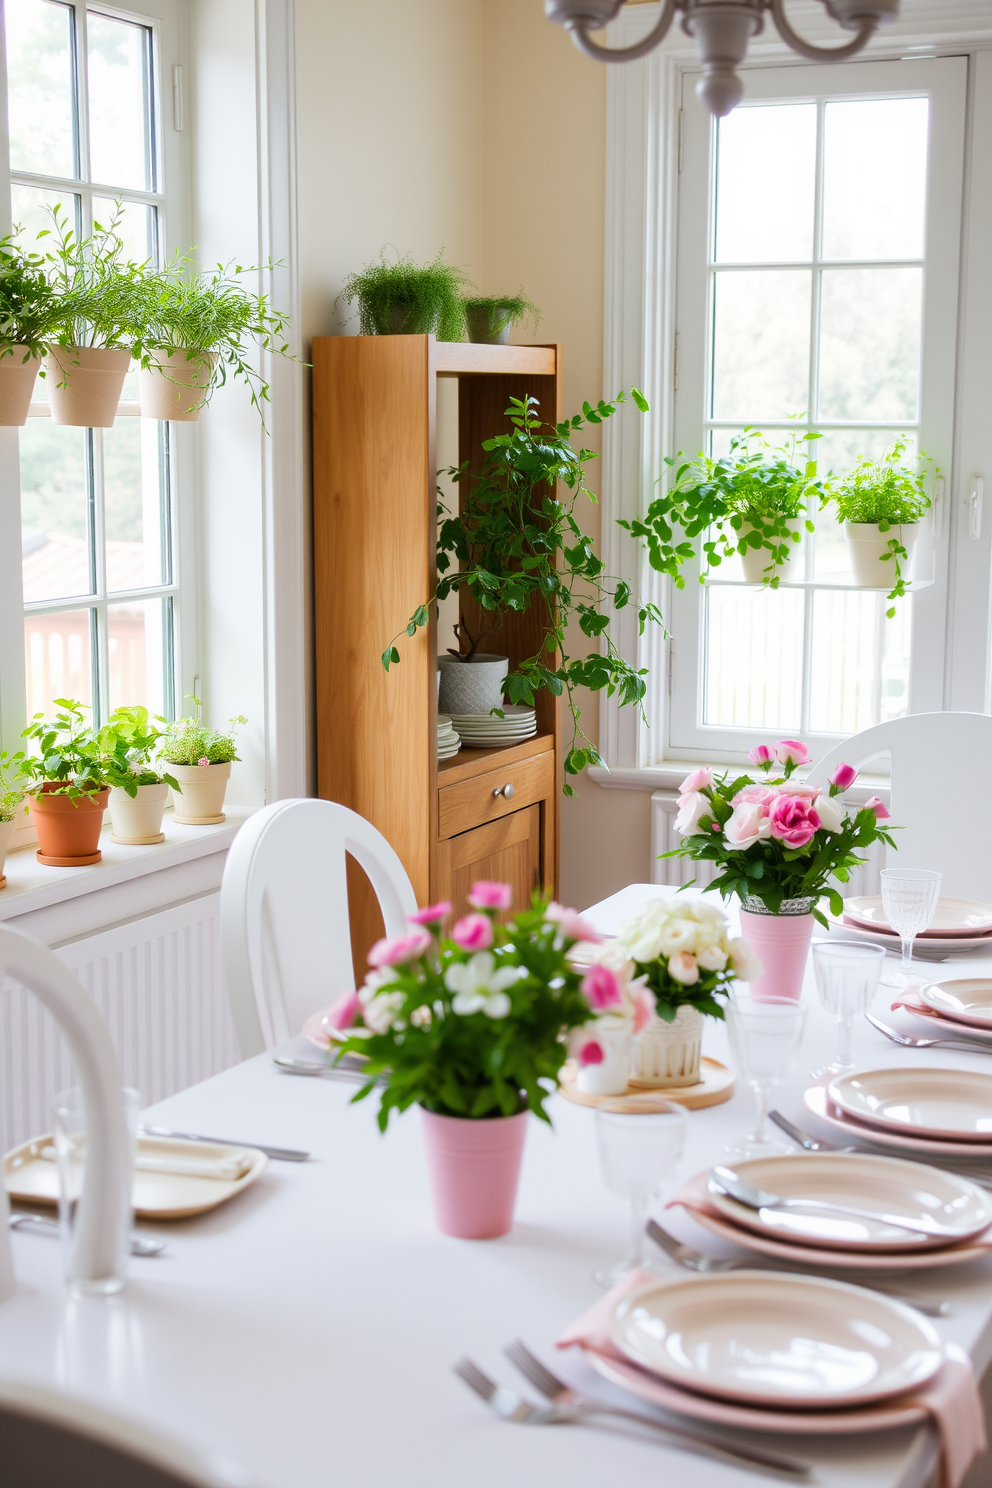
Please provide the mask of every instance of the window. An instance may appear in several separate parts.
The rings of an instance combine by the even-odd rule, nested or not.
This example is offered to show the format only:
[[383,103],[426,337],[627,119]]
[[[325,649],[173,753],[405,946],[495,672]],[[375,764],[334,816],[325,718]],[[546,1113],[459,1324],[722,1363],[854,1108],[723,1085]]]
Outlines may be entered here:
[[[750,71],[746,103],[717,125],[694,100],[691,73],[683,78],[683,167],[679,181],[676,302],[678,374],[674,411],[675,449],[723,453],[745,426],[758,427],[773,446],[788,442],[794,429],[819,432],[813,451],[822,472],[848,469],[858,454],[879,455],[901,434],[949,473],[953,459],[957,268],[959,256],[967,62],[957,59]],[[698,584],[693,577],[671,602],[674,654],[667,752],[737,755],[761,735],[801,734],[819,752],[841,737],[906,712],[941,706],[947,543],[937,521],[928,524],[915,562],[916,590],[887,621],[885,594],[853,588],[843,533],[834,521],[815,513],[816,533],[805,538],[799,576],[773,593],[746,586],[736,560]]]
[[[48,416],[45,380],[36,381],[31,417],[17,436],[17,454],[7,453],[20,482],[20,532],[8,507],[0,514],[0,546],[20,540],[22,593],[0,599],[0,678],[5,738],[14,739],[26,715],[50,710],[53,698],[70,695],[92,706],[97,723],[122,703],[145,703],[153,712],[173,715],[178,687],[179,583],[177,548],[177,472],[186,457],[177,446],[185,431],[138,416],[136,371],[129,372],[115,426],[105,430],[55,426]],[[131,257],[156,263],[181,241],[172,96],[173,63],[163,66],[163,31],[174,51],[174,0],[153,0],[147,16],[61,0],[6,0],[6,100],[9,129],[10,220],[28,246],[51,224],[50,209],[58,205],[77,234],[88,236],[96,222],[107,226],[120,202],[120,231]],[[162,74],[169,80],[169,121],[163,114]],[[23,656],[23,671],[13,657],[17,644]]]

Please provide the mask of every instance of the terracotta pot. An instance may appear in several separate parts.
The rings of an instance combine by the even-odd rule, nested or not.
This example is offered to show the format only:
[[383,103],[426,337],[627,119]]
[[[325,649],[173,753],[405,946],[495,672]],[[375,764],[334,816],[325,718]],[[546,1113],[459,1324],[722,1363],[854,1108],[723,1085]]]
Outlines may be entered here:
[[896,582],[895,559],[882,557],[889,552],[889,542],[895,538],[906,550],[908,558],[900,561],[903,579],[908,581],[911,575],[914,549],[919,531],[919,524],[894,525],[884,532],[875,524],[849,522],[844,525],[853,576],[857,584],[863,587],[891,590]]
[[5,859],[10,841],[17,824],[16,819],[0,820],[0,891],[4,888],[7,882],[4,870]]
[[55,346],[50,348],[44,360],[52,424],[80,427],[112,428],[131,359],[130,351],[124,349]]
[[[745,582],[749,584],[760,584],[772,576],[777,576],[780,582],[798,582],[804,578],[802,544],[793,544],[790,539],[790,545],[794,550],[784,564],[775,564],[773,554],[766,548],[749,548],[740,556]],[[790,533],[804,533],[805,517],[787,520],[786,525]],[[745,522],[741,529],[741,538],[754,530],[752,525]]]
[[630,1085],[641,1088],[681,1088],[699,1083],[703,1016],[699,1009],[683,1004],[677,1010],[675,1018],[670,1024],[654,1015],[648,1024],[635,1038]]
[[629,1023],[619,1018],[613,1025],[604,1017],[599,1023],[579,1032],[576,1041],[580,1048],[584,1041],[583,1034],[598,1043],[604,1053],[600,1063],[578,1064],[576,1075],[576,1087],[586,1093],[600,1095],[621,1095],[626,1092],[631,1071],[632,1035]]
[[110,836],[114,842],[132,845],[152,844],[163,841],[162,819],[170,787],[164,783],[138,785],[136,796],[132,798],[122,787],[111,788],[109,800],[112,827]]
[[513,318],[508,312],[467,307],[465,314],[469,341],[474,343],[503,345],[507,344]]
[[227,783],[231,772],[231,762],[205,766],[165,764],[166,773],[173,775],[181,787],[181,794],[174,796],[174,821],[178,823],[200,825],[222,823],[225,819],[223,807]]
[[777,998],[800,999],[814,925],[814,898],[783,901],[780,913],[771,913],[758,901],[746,897],[740,916],[742,936],[756,954],[763,967],[763,974],[749,984],[748,990],[755,999]]
[[151,353],[154,366],[139,369],[139,387],[142,418],[190,422],[198,420],[212,381],[218,358],[216,353],[179,351],[174,353],[156,352]]
[[40,355],[33,355],[27,347],[7,344],[0,358],[0,427],[23,426],[27,421],[32,394],[41,361]]
[[75,867],[96,863],[102,855],[98,845],[103,821],[103,814],[108,802],[109,788],[72,798],[46,782],[39,792],[28,795],[32,818],[40,842],[36,856],[38,861],[48,866]]
[[502,705],[504,683],[509,667],[508,657],[480,653],[472,661],[463,662],[449,655],[438,657],[437,662],[441,675],[438,704],[439,711],[450,715],[489,714],[492,709]]
[[423,1134],[437,1227],[444,1234],[465,1239],[486,1239],[500,1237],[511,1230],[528,1117],[527,1111],[511,1117],[474,1120],[436,1115],[421,1108]]

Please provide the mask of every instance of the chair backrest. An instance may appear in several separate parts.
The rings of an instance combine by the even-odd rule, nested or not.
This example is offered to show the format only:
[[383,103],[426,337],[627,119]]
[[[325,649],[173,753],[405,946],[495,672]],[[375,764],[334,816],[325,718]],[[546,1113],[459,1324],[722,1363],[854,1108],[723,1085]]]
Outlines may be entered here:
[[351,854],[365,872],[378,898],[387,935],[399,934],[418,903],[403,865],[385,838],[362,817],[336,802],[306,798],[282,800],[259,810],[240,829],[229,851],[221,889],[220,924],[224,970],[240,1052],[245,1059],[293,1036],[310,1015],[356,985],[351,946],[345,854]]
[[[981,785],[987,764],[992,765],[992,716],[984,714],[943,712],[905,716],[876,726],[845,740],[819,761],[808,776],[808,783],[823,786],[841,761],[861,769],[883,755],[889,756],[891,772],[890,809],[898,850],[886,855],[889,866],[936,869],[943,874],[942,893],[992,902],[992,854],[987,846],[992,838],[992,792]],[[947,800],[947,780],[955,781],[967,805],[959,806],[953,796]]]
[[209,1460],[133,1421],[113,1415],[88,1403],[33,1386],[0,1380],[0,1481],[15,1488],[249,1488],[249,1479],[236,1467],[213,1457]]

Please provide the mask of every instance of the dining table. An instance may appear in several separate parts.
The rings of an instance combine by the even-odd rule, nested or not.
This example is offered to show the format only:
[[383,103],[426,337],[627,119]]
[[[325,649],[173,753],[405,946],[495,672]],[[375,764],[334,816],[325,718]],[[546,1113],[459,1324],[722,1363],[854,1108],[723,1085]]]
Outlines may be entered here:
[[[418,1112],[411,1110],[378,1131],[375,1097],[354,1104],[355,1084],[343,1079],[293,1076],[276,1066],[271,1050],[157,1103],[142,1115],[149,1124],[245,1142],[307,1149],[306,1162],[271,1161],[259,1180],[230,1202],[196,1218],[139,1227],[168,1241],[162,1256],[131,1259],[127,1287],[114,1298],[72,1298],[64,1288],[59,1245],[16,1230],[12,1237],[20,1291],[0,1309],[0,1376],[45,1385],[133,1418],[241,1469],[229,1479],[271,1488],[495,1488],[551,1482],[576,1488],[623,1484],[625,1488],[738,1488],[771,1478],[612,1426],[543,1427],[503,1421],[465,1387],[452,1368],[466,1354],[494,1377],[534,1397],[502,1352],[517,1337],[572,1383],[613,1402],[640,1405],[594,1373],[578,1350],[556,1351],[555,1341],[601,1294],[592,1272],[626,1249],[628,1213],[600,1176],[594,1111],[556,1095],[549,1102],[550,1125],[531,1117],[513,1230],[497,1241],[446,1238],[435,1229]],[[937,1461],[936,1435],[927,1425],[857,1436],[712,1435],[713,1440],[743,1441],[807,1461],[818,1488],[929,1488]],[[980,1378],[992,1360],[992,1255],[967,1264],[899,1274],[898,1291],[950,1304],[936,1328],[967,1351]],[[739,1081],[731,1101],[691,1112],[682,1180],[720,1160],[724,1146],[752,1120],[753,1094]],[[808,970],[803,993],[809,1016],[799,1065],[774,1095],[774,1105],[805,1127],[816,1127],[802,1100],[811,1067],[829,1057],[835,1035]],[[955,1050],[898,1048],[862,1018],[853,1031],[857,1065],[992,1070],[988,1055]],[[585,911],[587,920],[608,935],[646,900],[675,890],[636,883]],[[659,1197],[654,1209],[670,1230],[715,1255],[736,1253]],[[725,1028],[708,1019],[703,1053],[730,1063]],[[942,965],[971,974],[992,976],[992,956],[968,954]],[[895,1025],[911,1027],[909,1014],[888,1012],[895,995],[881,989],[875,1006]],[[662,1278],[688,1275],[657,1250],[653,1266]],[[281,1052],[312,1060],[322,1056],[298,1038]]]

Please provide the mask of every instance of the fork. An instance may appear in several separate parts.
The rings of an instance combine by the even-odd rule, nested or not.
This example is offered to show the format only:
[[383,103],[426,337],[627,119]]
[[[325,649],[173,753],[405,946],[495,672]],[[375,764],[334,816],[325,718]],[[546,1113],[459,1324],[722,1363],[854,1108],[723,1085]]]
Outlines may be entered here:
[[[777,1111],[769,1111],[769,1119],[804,1150],[811,1152],[821,1152],[848,1155],[878,1155],[874,1153],[865,1154],[864,1149],[834,1144],[822,1139],[815,1138],[790,1121]],[[954,1164],[929,1154],[915,1158],[911,1155],[908,1160],[919,1161],[940,1171],[946,1171],[966,1178],[984,1190],[992,1190],[992,1175],[987,1166],[971,1168],[959,1161]],[[891,1150],[883,1145],[879,1148],[883,1155],[892,1156]],[[864,1140],[868,1140],[866,1132]]]
[[[650,1238],[672,1259],[685,1268],[699,1274],[715,1274],[740,1269],[751,1270],[755,1269],[772,1270],[776,1268],[761,1265],[752,1260],[720,1259],[708,1256],[678,1240],[652,1218],[648,1221],[647,1232]],[[929,1301],[877,1286],[865,1288],[905,1303],[929,1317],[946,1317],[952,1312],[947,1301]],[[801,1257],[797,1257],[797,1264],[802,1265]]]
[[992,1053],[992,1046],[978,1041],[971,1041],[964,1038],[959,1039],[917,1038],[902,1034],[882,1023],[868,1011],[865,1015],[872,1026],[890,1040],[900,1046],[913,1048],[950,1047],[962,1049],[976,1053]]
[[520,1424],[551,1425],[590,1424],[599,1414],[619,1415],[658,1432],[674,1445],[681,1445],[700,1454],[714,1457],[752,1471],[775,1472],[794,1481],[809,1481],[810,1470],[805,1464],[747,1448],[725,1447],[694,1433],[636,1413],[604,1408],[598,1403],[576,1396],[559,1380],[554,1383],[570,1397],[566,1402],[543,1405],[533,1403],[494,1381],[466,1357],[453,1368],[459,1378],[503,1418]]

